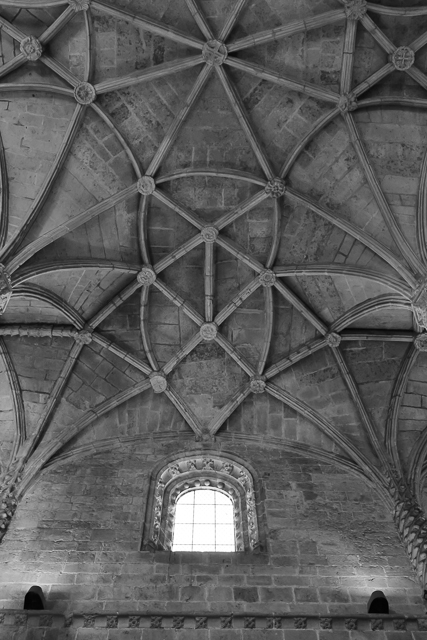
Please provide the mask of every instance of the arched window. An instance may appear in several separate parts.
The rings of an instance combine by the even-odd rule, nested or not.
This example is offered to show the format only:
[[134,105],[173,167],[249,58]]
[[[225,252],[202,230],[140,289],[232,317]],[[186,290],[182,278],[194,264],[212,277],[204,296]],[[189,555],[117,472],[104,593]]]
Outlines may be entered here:
[[259,548],[260,542],[256,498],[253,476],[250,470],[239,461],[225,455],[209,454],[187,455],[176,458],[167,464],[159,465],[152,478],[147,506],[143,543],[145,548],[179,551],[248,551]]
[[181,494],[176,501],[172,545],[172,551],[236,551],[234,519],[234,506],[231,497],[220,490],[205,487],[190,490]]

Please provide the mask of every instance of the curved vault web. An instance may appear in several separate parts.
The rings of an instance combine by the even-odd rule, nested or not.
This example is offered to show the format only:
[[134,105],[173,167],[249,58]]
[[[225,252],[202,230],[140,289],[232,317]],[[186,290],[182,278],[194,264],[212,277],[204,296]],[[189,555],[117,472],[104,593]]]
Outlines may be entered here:
[[[15,299],[38,300],[66,319],[64,325],[2,321],[0,336],[55,337],[73,341],[32,433],[27,440],[21,388],[4,340],[0,352],[9,377],[16,417],[16,434],[6,486],[19,485],[15,495],[20,496],[39,471],[61,457],[64,446],[108,412],[150,389],[172,404],[198,439],[210,440],[251,394],[267,394],[319,429],[332,446],[328,449],[290,440],[277,440],[284,448],[304,452],[363,475],[392,506],[404,474],[398,448],[399,413],[410,374],[427,347],[422,330],[427,327],[426,160],[422,164],[417,215],[417,250],[409,243],[385,195],[368,154],[355,117],[358,112],[387,105],[425,110],[426,99],[388,96],[363,98],[365,94],[393,72],[406,74],[425,90],[427,77],[417,66],[417,55],[427,42],[425,32],[407,47],[397,47],[375,23],[374,14],[404,17],[427,16],[427,7],[391,8],[359,0],[342,0],[335,9],[237,39],[232,33],[247,5],[246,0],[236,0],[216,38],[196,0],[184,0],[200,33],[197,37],[166,24],[96,0],[35,1],[0,1],[0,9],[59,8],[56,19],[36,38],[23,32],[10,20],[0,17],[1,28],[15,43],[16,54],[0,68],[0,93],[42,92],[74,99],[74,110],[58,152],[23,222],[6,244],[9,223],[8,170],[3,148],[0,144],[0,172],[2,191],[0,226],[1,261],[12,288],[11,306]],[[90,112],[102,121],[122,147],[135,175],[132,183],[45,230],[38,226],[48,199],[70,155],[73,146]],[[390,241],[386,243],[346,217],[342,212],[294,186],[293,169],[310,143],[337,120],[343,124]],[[164,170],[166,161],[212,80],[217,82],[257,163],[257,172],[230,167]],[[132,145],[98,98],[191,70],[197,76],[148,163],[143,163]],[[237,72],[324,103],[328,108],[291,148],[283,150],[282,168],[277,173],[268,152],[245,107],[232,73]],[[241,57],[240,52],[308,31],[337,24],[345,25],[338,93],[314,83],[300,81]],[[119,77],[94,81],[95,42],[91,26],[94,13],[120,20],[189,49],[191,54]],[[284,242],[280,229],[290,207],[301,207],[344,233],[376,256],[380,269],[331,262],[284,265],[278,256]],[[139,263],[100,259],[44,259],[33,261],[53,244],[105,215],[133,198],[138,198]],[[328,349],[359,421],[370,452],[363,449],[321,411],[279,382],[283,374],[320,351]],[[371,341],[409,345],[395,382],[384,435],[380,433],[365,402],[359,385],[344,356],[343,346],[356,341],[367,344]],[[96,349],[99,357],[111,352],[135,371],[134,383],[97,403],[69,425],[52,427],[73,371],[87,349]],[[207,343],[229,355],[239,373],[239,383],[212,418],[201,421],[173,380],[182,362]],[[381,293],[355,303],[329,322],[295,284],[295,278],[354,278],[385,287]],[[251,186],[251,194],[212,223],[170,194],[170,185],[198,178]],[[87,318],[44,280],[30,281],[48,275],[74,274],[83,269],[112,272],[125,278],[106,288],[108,299]],[[153,344],[149,324],[153,293],[161,295],[186,316],[192,329],[181,348],[162,364]],[[247,358],[223,329],[231,317],[256,295],[263,303],[263,322],[256,357]],[[47,45],[72,21],[83,15],[86,49],[83,78],[78,78],[49,52]],[[154,207],[162,207],[186,222],[189,237],[172,251],[155,260],[149,238],[149,216]],[[263,207],[268,213],[273,238],[263,262],[233,240],[230,229]],[[164,278],[168,269],[196,250],[203,254],[199,264],[203,281],[202,304],[198,309]],[[141,355],[121,345],[118,332],[107,336],[99,327],[131,300],[139,294]],[[275,357],[274,328],[278,320],[277,299],[310,327],[310,338],[292,347],[285,356]],[[388,62],[359,84],[353,85],[357,30],[366,30],[387,56]],[[216,310],[215,295],[222,284],[215,269],[220,251],[248,274],[244,286]],[[362,329],[365,318],[391,309],[413,313],[414,331]],[[404,485],[419,497],[424,479],[427,436],[425,431],[413,448]],[[8,75],[37,60],[59,79],[57,83],[8,82]],[[84,444],[75,453],[85,454]]]

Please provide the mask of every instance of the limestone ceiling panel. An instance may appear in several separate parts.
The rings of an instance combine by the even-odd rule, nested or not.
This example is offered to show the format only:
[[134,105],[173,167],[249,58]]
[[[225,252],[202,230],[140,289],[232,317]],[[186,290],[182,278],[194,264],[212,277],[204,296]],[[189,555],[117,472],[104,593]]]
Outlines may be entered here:
[[191,437],[207,442],[215,437],[258,438],[338,464],[361,474],[387,496],[398,474],[421,497],[427,448],[427,387],[423,370],[427,338],[427,212],[426,177],[427,3],[353,0],[303,2],[264,0],[99,1],[95,0],[5,0],[0,3],[2,65],[0,69],[0,173],[1,183],[0,250],[3,312],[0,319],[2,472],[14,478],[23,473],[22,492],[46,465],[112,445],[114,438]]

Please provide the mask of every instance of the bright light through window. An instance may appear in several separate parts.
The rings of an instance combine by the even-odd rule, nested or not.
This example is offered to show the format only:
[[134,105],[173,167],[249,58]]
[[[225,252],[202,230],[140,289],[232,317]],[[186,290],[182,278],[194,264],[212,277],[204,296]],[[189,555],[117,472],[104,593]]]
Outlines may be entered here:
[[235,551],[234,510],[232,500],[226,495],[216,490],[201,488],[184,493],[177,499],[176,507],[172,551]]

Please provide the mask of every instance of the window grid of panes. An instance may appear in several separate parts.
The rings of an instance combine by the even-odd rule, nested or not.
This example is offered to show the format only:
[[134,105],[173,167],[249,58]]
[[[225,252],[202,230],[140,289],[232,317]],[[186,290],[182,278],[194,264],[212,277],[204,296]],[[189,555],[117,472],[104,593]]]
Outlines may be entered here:
[[172,551],[235,551],[234,507],[231,498],[220,491],[211,489],[200,488],[186,492],[179,497],[176,504]]

